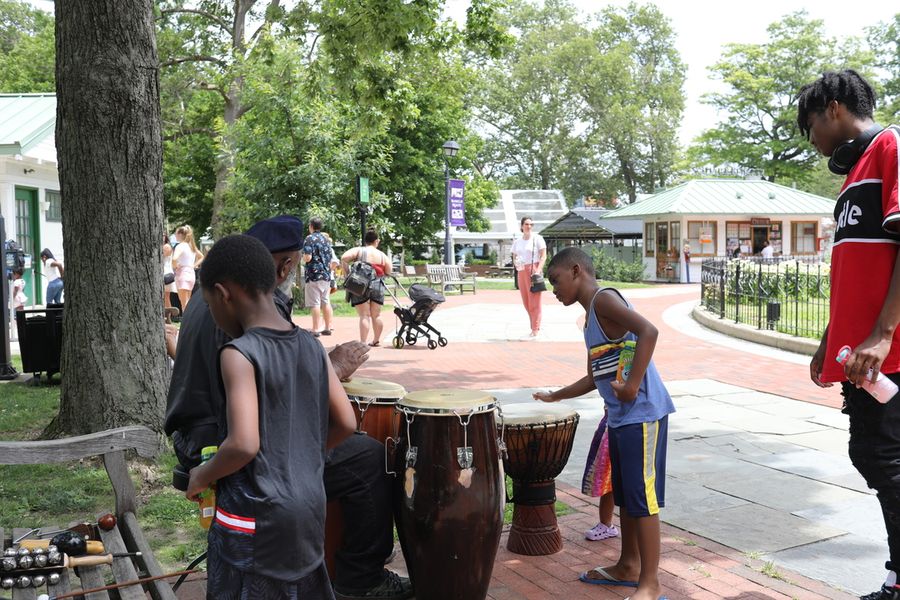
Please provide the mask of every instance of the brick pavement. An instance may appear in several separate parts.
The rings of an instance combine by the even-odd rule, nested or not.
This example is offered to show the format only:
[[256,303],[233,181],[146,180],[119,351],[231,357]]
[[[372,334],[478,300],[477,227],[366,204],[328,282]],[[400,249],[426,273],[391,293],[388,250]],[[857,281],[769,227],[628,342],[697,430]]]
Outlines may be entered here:
[[[457,343],[432,351],[420,346],[398,350],[388,347],[373,348],[362,375],[397,382],[412,390],[441,387],[484,388],[488,389],[554,386],[568,383],[584,374],[584,349],[579,343],[511,342],[494,343]],[[661,580],[669,600],[818,599],[849,599],[855,597],[792,572],[788,572],[672,526],[662,524]],[[565,548],[552,556],[532,557],[515,555],[505,550],[506,532],[502,538],[488,597],[494,600],[613,599],[626,597],[631,588],[596,586],[579,583],[578,574],[595,566],[612,564],[618,555],[619,541],[588,542],[582,532],[596,523],[596,499],[588,498],[569,486],[558,484],[558,497],[575,511],[559,519]],[[746,353],[690,337],[662,322],[662,312],[670,306],[696,298],[699,290],[695,285],[683,293],[633,299],[636,309],[658,326],[660,335],[654,360],[665,379],[709,378],[799,400],[838,407],[840,398],[835,390],[819,390],[810,383],[806,367]],[[516,292],[485,290],[474,296],[450,297],[440,310],[467,303],[511,303],[521,314],[524,332],[528,325]],[[336,318],[334,337],[321,339],[327,344],[354,339],[358,331],[355,317]],[[181,589],[180,598],[201,598],[203,579]],[[544,294],[546,305],[557,301],[549,294]],[[309,317],[297,319],[301,326],[309,326]],[[393,316],[385,314],[387,328],[392,327]],[[390,566],[403,570],[401,557]]]

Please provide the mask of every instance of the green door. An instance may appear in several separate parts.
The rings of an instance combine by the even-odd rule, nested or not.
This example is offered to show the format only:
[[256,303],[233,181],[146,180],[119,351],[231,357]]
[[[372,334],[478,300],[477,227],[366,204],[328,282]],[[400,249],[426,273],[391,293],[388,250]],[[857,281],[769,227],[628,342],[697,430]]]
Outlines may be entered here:
[[15,192],[16,209],[15,228],[15,238],[26,254],[31,255],[32,259],[31,268],[26,270],[23,275],[26,285],[26,294],[29,299],[27,304],[42,304],[43,284],[41,277],[41,262],[39,258],[40,249],[40,231],[38,197],[38,190],[16,187]]

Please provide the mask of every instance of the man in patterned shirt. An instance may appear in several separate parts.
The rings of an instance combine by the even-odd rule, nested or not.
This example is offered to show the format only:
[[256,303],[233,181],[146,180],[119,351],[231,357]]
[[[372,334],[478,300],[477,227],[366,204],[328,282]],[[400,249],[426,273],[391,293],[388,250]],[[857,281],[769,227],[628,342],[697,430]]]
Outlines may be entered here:
[[[309,223],[309,235],[305,238],[302,252],[305,265],[305,306],[311,309],[313,334],[317,337],[321,335],[331,335],[332,329],[333,310],[330,304],[330,289],[332,246],[322,232],[323,221],[318,217],[312,217]],[[319,330],[320,317],[324,317],[324,328]]]

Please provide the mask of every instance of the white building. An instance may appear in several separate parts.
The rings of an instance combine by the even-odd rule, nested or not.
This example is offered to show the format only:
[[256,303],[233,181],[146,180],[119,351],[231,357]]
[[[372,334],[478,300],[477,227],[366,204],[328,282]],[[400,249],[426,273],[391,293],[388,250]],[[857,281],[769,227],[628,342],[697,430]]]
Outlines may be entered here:
[[564,215],[568,211],[562,192],[557,190],[501,190],[498,204],[494,207],[483,211],[484,216],[490,221],[491,229],[486,232],[471,232],[457,228],[452,234],[454,244],[469,246],[481,246],[485,250],[493,249],[497,251],[499,264],[504,265],[511,260],[511,247],[514,240],[521,236],[520,225],[521,219],[526,216],[530,217],[534,223],[534,231],[538,233]]
[[55,144],[56,98],[54,94],[0,94],[0,215],[4,216],[6,239],[13,239],[23,248],[30,262],[24,275],[29,305],[42,304],[46,294],[46,279],[42,277],[42,265],[38,257],[42,248],[49,248],[58,259],[63,260],[61,209],[61,200]]
[[810,255],[823,253],[831,238],[835,201],[826,198],[759,179],[699,179],[688,181],[672,188],[649,196],[605,215],[605,219],[641,219],[644,223],[644,249],[645,277],[650,280],[687,282],[683,249],[685,242],[690,245],[690,282],[699,282],[702,258],[718,256],[758,255],[766,241],[773,247],[775,255]]

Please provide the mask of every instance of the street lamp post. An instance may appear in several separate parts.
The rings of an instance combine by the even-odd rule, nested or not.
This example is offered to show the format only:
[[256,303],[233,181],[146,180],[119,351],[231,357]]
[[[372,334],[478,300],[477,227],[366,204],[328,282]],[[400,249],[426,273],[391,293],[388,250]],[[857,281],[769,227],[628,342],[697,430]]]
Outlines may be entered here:
[[448,158],[456,155],[460,148],[457,142],[453,140],[449,140],[444,143],[442,147],[444,156],[445,176],[445,227],[444,258],[445,264],[451,265],[455,263],[451,234],[450,191],[449,184],[450,174]]

